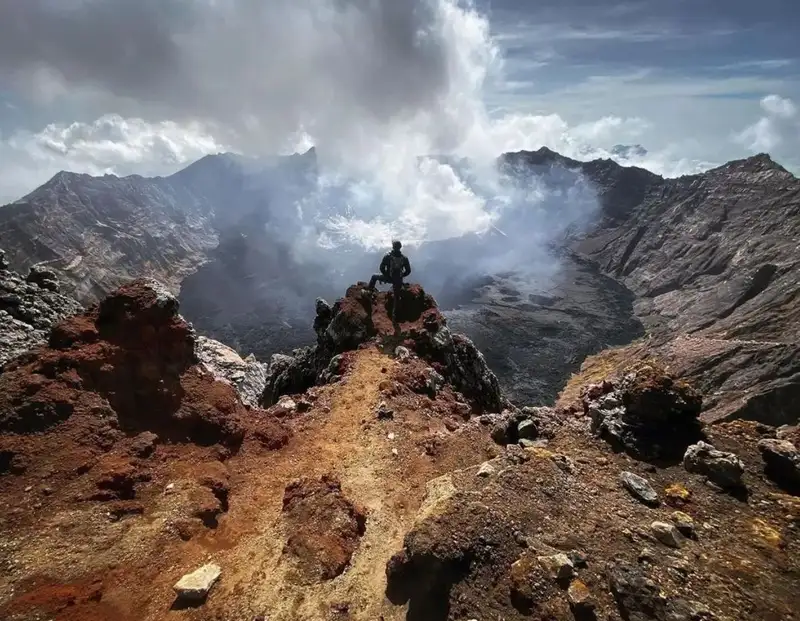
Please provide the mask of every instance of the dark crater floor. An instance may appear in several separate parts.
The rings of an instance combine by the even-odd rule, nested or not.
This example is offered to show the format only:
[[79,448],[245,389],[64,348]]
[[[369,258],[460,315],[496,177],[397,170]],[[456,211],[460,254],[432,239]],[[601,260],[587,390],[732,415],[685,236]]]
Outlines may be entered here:
[[561,268],[547,287],[534,286],[513,273],[496,276],[477,290],[474,299],[456,309],[444,309],[451,329],[467,334],[484,354],[509,396],[518,403],[551,404],[572,373],[578,370],[586,357],[610,346],[626,344],[644,335],[643,325],[633,315],[633,294],[618,282],[601,274],[589,263],[572,254],[562,258]]

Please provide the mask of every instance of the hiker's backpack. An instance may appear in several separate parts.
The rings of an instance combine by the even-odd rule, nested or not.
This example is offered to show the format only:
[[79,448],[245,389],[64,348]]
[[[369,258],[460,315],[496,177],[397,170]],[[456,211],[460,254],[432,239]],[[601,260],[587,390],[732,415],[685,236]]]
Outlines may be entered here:
[[389,275],[394,278],[399,278],[402,276],[403,272],[405,257],[401,254],[396,255],[390,252],[389,257]]

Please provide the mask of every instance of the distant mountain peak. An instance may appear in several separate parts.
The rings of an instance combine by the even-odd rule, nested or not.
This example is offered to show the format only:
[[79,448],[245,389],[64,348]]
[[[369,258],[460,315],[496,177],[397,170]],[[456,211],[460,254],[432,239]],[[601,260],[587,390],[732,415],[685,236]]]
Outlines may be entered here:
[[723,172],[727,173],[736,172],[760,173],[773,171],[791,175],[789,171],[772,159],[770,155],[766,153],[758,153],[758,154],[742,159],[730,161],[719,167],[712,169],[709,173]]

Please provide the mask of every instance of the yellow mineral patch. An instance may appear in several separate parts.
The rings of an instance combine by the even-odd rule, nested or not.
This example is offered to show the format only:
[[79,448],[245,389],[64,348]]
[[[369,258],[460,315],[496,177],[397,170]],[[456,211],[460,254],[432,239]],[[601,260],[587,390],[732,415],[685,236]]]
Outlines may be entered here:
[[754,519],[751,525],[753,533],[769,545],[773,547],[783,548],[785,544],[780,532],[765,521],[761,519]]
[[664,491],[668,504],[685,504],[689,499],[692,493],[681,483],[672,483],[666,487]]

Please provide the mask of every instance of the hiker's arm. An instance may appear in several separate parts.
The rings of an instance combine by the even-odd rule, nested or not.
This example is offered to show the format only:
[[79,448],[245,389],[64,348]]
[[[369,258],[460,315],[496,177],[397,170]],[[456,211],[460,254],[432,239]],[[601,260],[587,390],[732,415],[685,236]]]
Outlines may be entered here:
[[403,276],[404,278],[410,275],[411,273],[410,261],[406,256],[404,259],[404,267]]
[[385,255],[382,260],[380,264],[379,270],[385,277],[388,273],[389,269],[389,256]]

